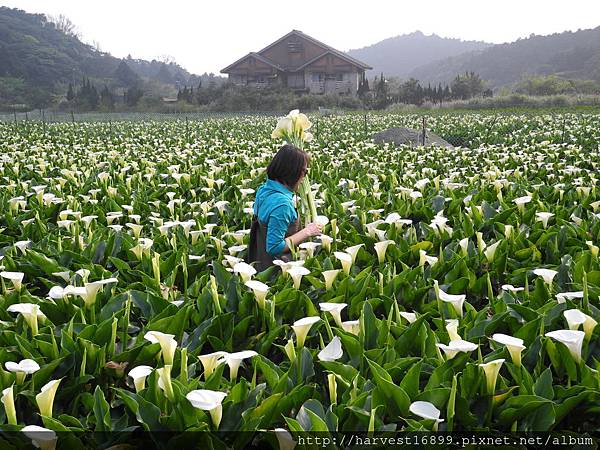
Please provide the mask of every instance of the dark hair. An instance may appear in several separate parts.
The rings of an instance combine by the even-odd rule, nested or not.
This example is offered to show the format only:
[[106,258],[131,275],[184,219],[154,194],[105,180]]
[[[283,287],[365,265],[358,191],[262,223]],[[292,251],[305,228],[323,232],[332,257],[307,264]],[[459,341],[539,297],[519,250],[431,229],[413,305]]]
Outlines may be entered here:
[[292,188],[295,186],[300,178],[304,173],[310,161],[310,156],[304,151],[295,146],[289,144],[285,144],[280,149],[267,167],[267,172],[268,178],[275,180]]

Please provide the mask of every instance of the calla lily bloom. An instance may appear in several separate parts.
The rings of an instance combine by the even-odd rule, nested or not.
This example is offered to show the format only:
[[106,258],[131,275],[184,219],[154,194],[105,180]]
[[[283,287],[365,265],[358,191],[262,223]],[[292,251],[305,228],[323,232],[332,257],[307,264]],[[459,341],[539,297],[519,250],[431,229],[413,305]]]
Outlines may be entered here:
[[217,366],[224,362],[223,356],[225,356],[228,352],[219,351],[204,355],[199,355],[198,358],[203,366],[204,372],[204,376],[205,380],[212,374]]
[[378,261],[381,265],[384,262],[385,258],[385,254],[389,245],[394,244],[395,244],[395,241],[391,240],[386,240],[384,241],[378,242],[374,244],[374,247],[378,256]]
[[399,313],[401,317],[405,319],[406,321],[410,323],[414,323],[415,322],[417,318],[416,313],[412,312],[400,311]]
[[293,325],[292,328],[296,335],[297,344],[298,348],[303,347],[306,337],[311,327],[317,322],[321,320],[321,318],[317,316],[309,316],[296,321]]
[[269,287],[265,284],[259,281],[255,280],[249,280],[244,283],[248,288],[252,289],[258,304],[261,309],[265,309],[265,301],[266,297]]
[[300,250],[301,249],[306,250],[308,257],[311,258],[315,255],[314,254],[315,250],[322,244],[315,242],[304,242],[299,245]]
[[556,294],[557,302],[560,303],[565,303],[567,299],[568,300],[572,300],[578,298],[583,298],[585,292],[581,291],[575,291],[573,292],[566,292],[558,293]]
[[222,403],[228,394],[222,392],[210,390],[202,389],[200,390],[194,390],[188,393],[186,397],[195,408],[209,412],[215,428],[218,429],[222,416]]
[[174,335],[164,333],[156,331],[148,331],[144,336],[144,338],[152,343],[159,343],[161,347],[161,351],[163,359],[165,365],[172,365],[173,363],[174,356],[177,346],[177,342],[174,338]]
[[138,393],[145,388],[145,381],[147,376],[151,374],[154,369],[152,367],[145,365],[140,365],[130,370],[128,375],[133,379],[135,388]]
[[521,366],[521,357],[522,351],[526,348],[523,344],[524,342],[522,339],[499,333],[497,333],[492,335],[491,339],[496,342],[505,346],[510,354],[513,363],[517,366]]
[[455,357],[457,353],[462,352],[470,353],[478,348],[478,345],[464,340],[451,340],[448,345],[437,343],[436,342],[436,346],[444,351],[446,355],[447,359],[451,359]]
[[4,407],[8,423],[11,425],[17,425],[16,408],[15,409],[13,386],[11,386],[2,390],[2,395],[0,399]]
[[513,292],[517,292],[524,291],[524,287],[516,287],[510,284],[505,284],[501,286],[502,291],[503,290]]
[[276,428],[272,431],[274,432],[278,442],[280,450],[294,450],[297,443],[293,438],[290,432],[282,428]]
[[462,339],[458,333],[459,320],[455,319],[449,319],[451,320],[446,320],[446,329],[448,333],[449,337],[451,341],[458,341],[462,340]]
[[16,384],[22,384],[27,374],[32,374],[41,369],[36,361],[29,359],[25,359],[17,363],[11,361],[5,362],[5,368],[11,372],[16,373]]
[[230,371],[230,380],[233,381],[237,379],[238,370],[241,363],[244,359],[251,358],[257,355],[258,353],[251,350],[247,350],[233,353],[225,353],[223,356],[224,361],[228,364]]
[[548,222],[549,219],[554,216],[554,214],[549,212],[537,212],[535,213],[536,217],[536,220],[542,222],[544,228],[547,228]]
[[533,269],[533,273],[538,276],[542,277],[544,281],[547,285],[551,286],[554,278],[557,274],[558,272],[554,270],[541,268],[539,268],[534,270]]
[[20,303],[11,305],[7,308],[7,312],[16,312],[21,314],[31,329],[34,336],[38,334],[38,319],[43,319],[46,317],[39,309],[39,305],[35,304],[27,303]]
[[583,342],[586,334],[582,331],[572,330],[558,330],[546,333],[545,336],[549,337],[565,345],[576,362],[579,363],[581,360],[581,354]]
[[461,317],[463,316],[463,305],[466,299],[466,295],[464,294],[455,295],[446,293],[440,288],[437,280],[434,280],[434,286],[436,294],[441,301],[451,304],[457,314]]
[[501,241],[499,241],[489,246],[484,250],[484,254],[488,262],[492,263],[494,260],[495,254],[498,246],[500,245]]
[[319,360],[324,361],[335,361],[343,356],[343,352],[340,338],[337,336],[335,336],[330,343],[319,352],[317,356]]
[[249,281],[253,275],[257,273],[256,269],[250,265],[244,262],[238,262],[233,268],[234,273],[239,274],[243,282]]
[[431,266],[435,265],[438,261],[438,257],[433,256],[429,256],[427,255],[425,250],[421,249],[419,251],[419,258],[420,256],[419,262],[419,266],[425,266],[425,264],[429,264]]
[[342,328],[347,332],[356,335],[358,335],[360,331],[360,321],[358,320],[354,320],[352,321],[348,321],[342,322]]
[[0,277],[4,278],[11,281],[16,291],[20,291],[22,287],[22,281],[24,277],[24,273],[20,272],[12,272],[2,271],[4,272],[0,272]]
[[62,379],[52,380],[42,387],[40,393],[36,395],[36,401],[41,415],[43,416],[52,417],[52,412],[55,395],[59,385]]
[[409,411],[417,416],[427,420],[434,420],[434,431],[437,430],[438,424],[444,421],[444,420],[440,418],[441,413],[439,409],[435,407],[432,403],[424,401],[415,401],[409,406]]
[[488,394],[493,395],[495,391],[495,388],[498,375],[502,365],[505,361],[505,359],[497,359],[487,363],[479,364],[479,365],[483,370],[485,375],[486,381],[486,385]]
[[171,380],[171,373],[172,365],[166,364],[165,366],[156,370],[159,376],[158,383],[159,387],[164,391],[166,396],[170,401],[174,401],[174,393]]
[[325,286],[326,290],[330,290],[331,289],[334,282],[340,271],[339,269],[335,269],[331,270],[323,271],[322,274],[325,280]]
[[365,244],[359,244],[357,245],[345,248],[345,253],[349,254],[351,256],[352,260],[352,265],[354,265],[356,260],[357,255],[359,251],[364,245]]
[[310,274],[310,270],[302,266],[295,266],[288,269],[288,273],[291,277],[293,281],[294,287],[295,289],[299,289],[300,287],[302,276]]
[[459,245],[461,249],[461,253],[463,256],[467,256],[468,254],[468,250],[469,238],[467,237],[465,238],[464,238],[459,241]]
[[580,325],[583,325],[584,332],[587,340],[590,340],[593,330],[597,324],[596,320],[584,313],[576,309],[564,310],[563,314],[568,324],[570,330],[578,330]]
[[336,251],[335,253],[334,251],[334,256],[341,262],[343,271],[346,275],[350,275],[350,270],[353,263],[353,259],[351,255],[348,253]]
[[323,311],[328,312],[332,315],[334,319],[336,324],[340,327],[342,327],[341,312],[343,309],[347,307],[347,303],[319,303],[320,309]]
[[41,450],[55,450],[58,439],[55,431],[42,427],[34,425],[29,425],[22,428],[21,430],[26,436],[32,440],[33,445]]

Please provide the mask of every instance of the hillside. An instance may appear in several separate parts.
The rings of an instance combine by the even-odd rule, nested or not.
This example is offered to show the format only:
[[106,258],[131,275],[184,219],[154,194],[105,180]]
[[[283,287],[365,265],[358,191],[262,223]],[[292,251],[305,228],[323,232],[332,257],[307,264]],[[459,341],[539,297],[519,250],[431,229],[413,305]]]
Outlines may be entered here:
[[122,60],[82,42],[75,36],[62,31],[42,14],[30,14],[22,10],[0,7],[0,105],[20,104],[24,103],[37,107],[45,106],[66,93],[70,82],[76,89],[85,77],[100,90],[105,86],[117,95],[130,86],[135,85],[142,89],[146,96],[171,96],[176,94],[178,86],[197,86],[201,80],[207,83],[211,80],[220,80],[205,74],[201,76],[191,74],[177,64],[128,58]]
[[600,80],[600,27],[593,29],[559,33],[547,36],[539,36],[533,35],[525,39],[520,39],[512,43],[495,45],[485,49],[464,54],[429,63],[413,70],[409,75],[426,83],[450,82],[458,73],[469,71],[477,72],[493,88],[512,85],[525,77],[536,75],[556,75],[566,78]]
[[350,56],[366,62],[372,66],[373,70],[367,72],[367,76],[372,77],[382,72],[386,75],[406,78],[416,68],[438,60],[477,50],[481,50],[489,47],[493,44],[475,41],[464,41],[457,39],[442,38],[434,34],[427,36],[419,31],[413,33],[389,38],[367,47],[351,50],[347,52]]

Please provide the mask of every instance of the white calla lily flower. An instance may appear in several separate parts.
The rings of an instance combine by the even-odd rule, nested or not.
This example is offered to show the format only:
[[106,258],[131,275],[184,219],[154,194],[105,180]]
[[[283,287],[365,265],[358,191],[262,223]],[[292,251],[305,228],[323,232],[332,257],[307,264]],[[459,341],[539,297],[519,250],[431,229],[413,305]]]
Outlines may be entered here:
[[572,330],[557,330],[551,332],[545,333],[545,336],[549,337],[561,343],[567,347],[571,355],[578,364],[581,360],[581,355],[583,342],[586,334],[582,331]]
[[423,419],[430,420],[434,420],[434,431],[437,430],[438,424],[444,421],[443,419],[440,419],[441,411],[431,403],[426,401],[414,401],[409,407],[409,411],[415,415]]
[[341,312],[348,305],[345,303],[319,303],[320,309],[325,312],[329,312],[333,317],[337,326],[342,327]]
[[27,374],[32,374],[40,370],[39,364],[35,361],[31,359],[25,359],[17,363],[11,361],[5,362],[5,369],[16,374],[16,384],[22,384]]
[[492,335],[491,339],[496,342],[505,346],[510,354],[513,363],[517,366],[521,366],[521,357],[522,351],[526,348],[522,339],[513,337],[505,334],[497,333]]
[[170,334],[166,334],[158,331],[148,331],[144,336],[144,338],[152,343],[159,343],[161,348],[161,352],[163,359],[165,365],[172,365],[175,353],[177,346],[177,342],[174,338],[175,336]]
[[343,271],[346,275],[350,275],[350,270],[352,266],[353,262],[353,258],[352,257],[349,253],[344,252],[335,251],[334,256],[341,262]]
[[292,328],[296,335],[297,344],[298,348],[304,347],[304,342],[309,331],[312,326],[313,325],[321,320],[321,318],[317,316],[310,316],[298,320],[293,323]]
[[342,328],[347,332],[356,335],[357,337],[360,331],[360,321],[358,320],[354,320],[352,321],[346,321],[342,322]]
[[246,287],[250,288],[253,292],[256,300],[260,308],[264,310],[266,303],[266,297],[269,287],[265,284],[257,280],[249,280],[244,283]]
[[478,365],[483,369],[485,375],[486,381],[486,385],[487,391],[489,395],[493,395],[495,391],[496,382],[502,365],[505,361],[505,359],[497,359],[487,363],[483,363]]
[[17,425],[16,409],[15,406],[14,399],[13,384],[11,386],[2,390],[2,395],[0,400],[4,406],[6,416],[7,420],[10,425]]
[[319,360],[324,361],[335,361],[343,356],[343,351],[340,338],[337,336],[335,336],[330,343],[319,352],[317,356]]
[[301,281],[303,276],[306,275],[310,274],[310,270],[302,266],[294,266],[290,268],[289,268],[287,272],[291,277],[293,281],[293,284],[295,289],[299,289],[300,287]]
[[137,393],[138,393],[145,388],[145,381],[147,376],[151,374],[154,368],[146,365],[141,365],[135,367],[129,371],[128,375],[133,379],[135,388]]
[[52,418],[52,413],[54,400],[58,387],[62,379],[58,379],[56,380],[51,380],[41,388],[41,392],[36,395],[36,402],[40,411],[40,415]]
[[21,290],[22,286],[22,281],[24,277],[24,273],[20,272],[13,272],[3,271],[1,272],[0,273],[0,277],[1,277],[8,280],[12,282],[14,288],[17,292]]
[[239,274],[243,282],[249,281],[253,275],[257,273],[256,269],[250,265],[244,262],[239,262],[234,265],[233,270],[234,273]]
[[542,268],[538,268],[533,270],[533,273],[538,276],[542,277],[544,281],[547,285],[551,286],[554,278],[557,274],[558,272],[554,270]]
[[204,376],[205,380],[213,373],[217,366],[226,361],[223,358],[228,352],[218,351],[209,354],[203,355],[199,355],[198,358],[203,366],[204,372]]
[[227,394],[219,391],[201,389],[199,390],[194,390],[188,393],[186,397],[193,407],[209,412],[215,428],[218,429],[222,416],[222,402],[227,396]]
[[38,334],[38,319],[45,319],[46,316],[39,310],[39,305],[30,303],[19,303],[17,304],[10,305],[7,309],[8,312],[13,312],[20,313],[31,329],[34,336]]
[[229,367],[230,371],[230,380],[232,381],[236,380],[239,368],[243,360],[246,359],[251,358],[258,355],[258,353],[251,350],[242,351],[233,353],[225,353],[223,356],[224,361],[226,362]]
[[443,350],[446,355],[447,359],[451,359],[455,357],[457,353],[462,352],[469,353],[477,349],[479,345],[463,340],[451,340],[448,345],[437,343],[436,344],[437,347]]
[[34,425],[29,425],[22,428],[21,430],[32,442],[35,447],[41,450],[55,450],[58,439],[55,431],[42,427]]
[[383,263],[385,259],[385,254],[389,245],[395,244],[395,241],[391,240],[384,240],[386,241],[381,241],[374,244],[374,247],[376,251],[378,258],[379,265]]

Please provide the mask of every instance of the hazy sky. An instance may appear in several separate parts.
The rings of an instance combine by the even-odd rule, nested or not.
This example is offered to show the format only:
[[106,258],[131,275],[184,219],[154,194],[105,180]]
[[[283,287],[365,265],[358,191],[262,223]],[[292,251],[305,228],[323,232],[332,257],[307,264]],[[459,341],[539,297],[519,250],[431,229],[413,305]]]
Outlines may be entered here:
[[53,15],[64,14],[75,23],[85,43],[99,42],[101,50],[122,58],[130,54],[135,58],[152,59],[168,54],[191,73],[217,72],[251,51],[257,51],[293,29],[297,29],[342,51],[371,45],[383,39],[419,30],[427,34],[435,33],[441,36],[498,43],[513,41],[520,37],[596,27],[600,25],[600,0],[514,0],[494,1],[456,0],[385,1],[349,0],[344,1],[310,0],[285,2],[272,0],[260,1],[214,0],[194,1],[172,0],[167,1],[149,0],[0,0],[0,6],[17,7],[26,11]]

